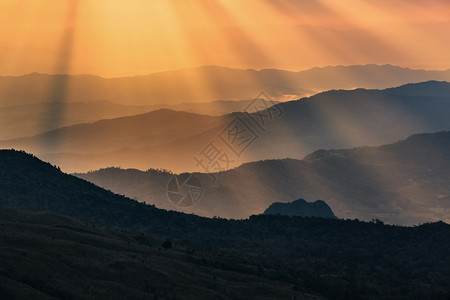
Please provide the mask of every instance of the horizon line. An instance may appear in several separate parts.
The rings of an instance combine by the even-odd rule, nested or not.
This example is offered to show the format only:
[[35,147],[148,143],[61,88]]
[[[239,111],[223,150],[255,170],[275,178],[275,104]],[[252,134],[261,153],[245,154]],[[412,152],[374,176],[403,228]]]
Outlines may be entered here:
[[243,68],[218,65],[202,65],[177,69],[170,69],[141,74],[118,76],[108,76],[98,75],[91,73],[76,73],[72,74],[68,73],[51,73],[35,71],[18,75],[0,75],[0,77],[21,77],[33,75],[61,76],[80,77],[85,76],[96,77],[104,79],[112,79],[131,78],[142,77],[165,73],[185,71],[206,68],[217,68],[234,70],[245,71],[254,71],[258,72],[274,70],[272,71],[278,71],[294,73],[298,73],[305,72],[317,69],[335,68],[344,67],[342,68],[375,66],[378,67],[392,67],[414,71],[430,71],[443,72],[450,71],[450,68],[442,69],[435,69],[415,68],[387,63],[385,64],[368,63],[366,64],[352,64],[346,65],[342,64],[317,66],[299,70],[293,70],[278,68],[263,68],[259,69],[255,68]]

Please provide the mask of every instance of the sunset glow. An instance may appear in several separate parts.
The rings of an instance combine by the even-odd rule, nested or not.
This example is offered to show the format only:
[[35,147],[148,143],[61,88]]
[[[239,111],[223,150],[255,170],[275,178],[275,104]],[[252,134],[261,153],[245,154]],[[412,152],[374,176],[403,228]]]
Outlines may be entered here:
[[450,299],[450,94],[450,0],[0,0],[0,299],[350,299]]
[[[251,0],[247,1],[217,0],[116,1],[102,0],[93,1],[79,0],[18,1],[2,0],[0,4],[0,75],[19,75],[32,72],[52,73],[93,74],[109,77],[144,74],[165,70],[187,68],[205,65],[220,65],[242,68],[276,68],[292,70],[301,70],[316,66],[362,64],[374,63],[381,64],[389,63],[406,67],[432,69],[446,69],[450,67],[449,49],[450,5],[449,1],[380,1],[372,2],[356,0],[342,2],[326,1]],[[73,39],[70,43],[70,49],[62,49],[68,30],[72,30]],[[66,68],[61,68],[61,58],[68,60]]]

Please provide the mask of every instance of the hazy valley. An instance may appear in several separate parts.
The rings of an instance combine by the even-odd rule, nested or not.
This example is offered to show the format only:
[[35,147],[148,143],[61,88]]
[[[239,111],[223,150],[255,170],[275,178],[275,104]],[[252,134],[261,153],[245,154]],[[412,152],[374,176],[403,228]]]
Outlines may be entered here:
[[[450,130],[450,119],[448,113],[450,106],[449,95],[450,83],[431,81],[382,90],[349,90],[329,91],[310,97],[271,106],[257,99],[249,108],[251,113],[235,113],[218,116],[211,116],[167,110],[158,110],[143,114],[66,127],[32,137],[14,139],[0,142],[0,147],[23,149],[57,165],[67,172],[83,172],[113,166],[138,169],[161,168],[177,172],[213,172],[236,167],[243,163],[261,160],[289,158],[300,159],[315,150],[349,148],[367,145],[372,146],[395,142],[416,133]],[[211,143],[225,156],[222,164],[207,169],[194,159]],[[262,112],[254,112],[256,108],[261,108]],[[242,135],[234,134],[237,129]]]

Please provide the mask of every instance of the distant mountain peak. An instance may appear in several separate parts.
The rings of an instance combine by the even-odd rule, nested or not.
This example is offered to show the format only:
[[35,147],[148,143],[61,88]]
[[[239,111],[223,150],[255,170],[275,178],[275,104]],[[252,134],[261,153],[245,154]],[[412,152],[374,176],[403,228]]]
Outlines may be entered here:
[[336,219],[336,217],[331,209],[324,201],[320,200],[313,202],[308,202],[303,199],[299,199],[289,203],[276,202],[272,204],[265,210],[264,215],[282,215],[293,216],[310,217],[314,217],[331,218]]

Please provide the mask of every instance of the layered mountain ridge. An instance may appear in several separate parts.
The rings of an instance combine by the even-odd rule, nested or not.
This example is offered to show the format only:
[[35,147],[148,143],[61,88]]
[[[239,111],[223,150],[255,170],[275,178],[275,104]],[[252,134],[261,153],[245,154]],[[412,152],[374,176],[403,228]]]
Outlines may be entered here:
[[448,170],[450,166],[450,132],[440,132],[431,134],[417,134],[397,143],[376,147],[362,147],[340,150],[320,150],[306,156],[304,160],[287,159],[277,160],[270,160],[248,163],[228,171],[212,174],[194,173],[202,182],[203,194],[197,205],[190,208],[182,208],[172,205],[167,196],[167,185],[173,174],[162,171],[149,170],[145,172],[134,169],[124,170],[117,168],[112,168],[76,175],[112,191],[167,209],[174,209],[206,216],[218,216],[228,218],[245,218],[253,214],[261,214],[276,198],[278,202],[289,202],[293,199],[323,199],[340,218],[356,218],[364,220],[380,219],[388,223],[412,225],[429,221],[443,220],[448,222],[450,188],[448,184],[450,180]]
[[[289,158],[300,159],[311,152],[321,149],[336,149],[357,147],[363,145],[372,146],[394,142],[416,133],[450,130],[450,119],[447,114],[450,109],[449,83],[432,81],[382,90],[347,90],[329,91],[307,98],[271,106],[264,105],[257,101],[254,106],[264,108],[260,113],[234,113],[215,117],[183,112],[171,112],[165,109],[135,116],[99,121],[94,123],[70,126],[32,137],[1,141],[0,147],[22,149],[38,155],[44,159],[58,165],[67,172],[82,172],[112,166],[143,169],[154,168],[164,168],[178,173],[188,171],[207,172],[195,159],[211,143],[228,157],[227,164],[222,164],[222,170],[236,167],[243,163],[260,160]],[[240,139],[249,140],[240,150],[236,148],[237,144],[231,133],[240,126],[245,129]],[[416,96],[418,90],[423,91]]]

